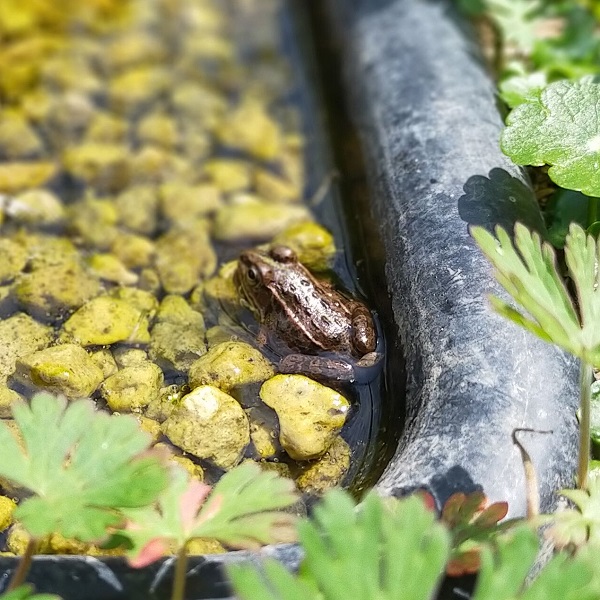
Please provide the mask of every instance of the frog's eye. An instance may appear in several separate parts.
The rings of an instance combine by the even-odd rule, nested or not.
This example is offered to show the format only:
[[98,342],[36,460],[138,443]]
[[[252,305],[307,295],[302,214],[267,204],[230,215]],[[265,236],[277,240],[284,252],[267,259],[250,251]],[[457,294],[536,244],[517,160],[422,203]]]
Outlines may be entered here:
[[259,273],[257,268],[252,266],[248,268],[247,273],[247,277],[251,282],[256,283],[259,281]]
[[292,249],[287,246],[281,245],[275,245],[270,249],[269,253],[272,258],[278,262],[286,264],[289,263],[296,262],[297,258],[296,254]]

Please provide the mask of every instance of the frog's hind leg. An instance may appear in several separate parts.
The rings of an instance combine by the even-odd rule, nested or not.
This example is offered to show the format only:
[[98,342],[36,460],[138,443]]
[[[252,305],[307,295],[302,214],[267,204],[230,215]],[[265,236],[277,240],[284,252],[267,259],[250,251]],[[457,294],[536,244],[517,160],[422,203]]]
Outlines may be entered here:
[[322,356],[315,356],[300,354],[289,354],[281,359],[278,366],[279,372],[285,374],[301,374],[319,380],[329,382],[336,382],[352,383],[356,380],[353,366],[348,362],[341,359],[335,359]]

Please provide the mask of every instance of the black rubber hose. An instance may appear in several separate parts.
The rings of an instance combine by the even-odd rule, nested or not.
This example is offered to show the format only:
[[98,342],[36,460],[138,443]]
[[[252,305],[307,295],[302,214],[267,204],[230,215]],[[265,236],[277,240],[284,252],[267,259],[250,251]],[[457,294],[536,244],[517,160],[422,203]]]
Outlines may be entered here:
[[395,455],[377,485],[381,493],[398,495],[417,488],[428,488],[441,505],[454,491],[483,490],[491,500],[508,500],[512,517],[525,514],[525,485],[521,455],[510,439],[513,429],[525,426],[553,433],[521,436],[538,472],[542,509],[550,509],[556,502],[555,491],[574,482],[577,443],[577,361],[493,313],[485,296],[490,293],[503,295],[489,265],[469,235],[468,224],[512,228],[516,220],[543,232],[543,222],[526,176],[500,152],[498,141],[502,125],[493,84],[482,64],[476,46],[447,2],[412,0],[328,0],[328,13],[336,31],[350,97],[351,112],[363,142],[371,185],[372,205],[386,249],[386,283],[406,357],[407,381],[407,423]]

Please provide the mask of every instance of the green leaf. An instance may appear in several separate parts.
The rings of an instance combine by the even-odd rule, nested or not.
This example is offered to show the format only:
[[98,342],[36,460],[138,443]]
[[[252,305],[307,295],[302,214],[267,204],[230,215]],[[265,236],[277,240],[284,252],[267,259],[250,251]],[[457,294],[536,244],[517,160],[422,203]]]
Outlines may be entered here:
[[529,53],[533,47],[536,39],[537,16],[541,8],[541,3],[537,0],[484,0],[489,15],[500,29],[505,43],[514,45],[525,53]]
[[566,509],[554,515],[553,523],[546,534],[553,539],[557,547],[561,548],[569,546],[579,547],[585,543],[592,545],[597,549],[600,545],[600,478],[590,477],[587,490],[563,490],[559,493],[576,504],[577,509]]
[[265,568],[266,588],[258,588],[252,593],[244,582],[234,581],[239,592],[246,600],[262,600],[270,597],[264,593],[265,589],[275,590],[294,589],[293,595],[280,595],[287,600],[304,598],[334,600],[397,600],[427,600],[432,597],[442,575],[445,562],[449,552],[449,537],[443,526],[436,523],[434,513],[427,509],[420,498],[414,497],[401,500],[383,499],[372,491],[357,508],[349,493],[339,490],[331,490],[315,508],[313,520],[300,522],[299,535],[305,554],[298,579],[293,580],[279,569],[271,571]]
[[481,559],[482,563],[477,582],[476,590],[472,600],[514,600],[523,585],[525,578],[535,559],[538,549],[538,542],[537,535],[525,526],[515,530],[498,541],[495,554],[491,549],[486,547],[482,548]]
[[538,100],[543,89],[548,83],[544,72],[537,71],[529,74],[516,75],[503,80],[499,85],[500,97],[511,109],[529,100]]
[[510,113],[501,140],[502,149],[516,164],[540,166],[545,164],[552,165],[548,173],[553,181],[564,188],[581,191],[589,196],[600,196],[600,84],[588,76],[576,81],[558,81],[547,86],[538,97],[529,98]]
[[596,453],[600,445],[600,381],[594,381],[591,386],[590,418],[590,436],[595,446]]
[[498,281],[521,307],[530,314],[531,318],[510,307],[501,299],[493,298],[493,306],[497,311],[531,331],[543,339],[554,343],[581,357],[583,353],[580,338],[580,328],[576,312],[563,282],[556,269],[556,261],[553,249],[547,242],[542,244],[539,234],[531,232],[521,224],[515,225],[515,238],[514,245],[507,233],[501,228],[496,228],[497,241],[491,234],[481,227],[471,227],[471,233],[484,253],[496,268],[495,274]]
[[159,498],[157,506],[124,511],[129,520],[128,526],[118,533],[130,539],[132,545],[129,555],[133,566],[144,566],[157,559],[174,543],[178,550],[184,547],[187,542],[195,538],[212,538],[237,548],[257,548],[267,543],[296,541],[295,516],[281,511],[297,501],[298,496],[293,482],[268,471],[263,471],[255,464],[247,463],[233,469],[224,475],[214,488],[191,479],[187,473],[179,468],[173,469],[170,485]]
[[101,412],[95,412],[93,402],[83,400],[67,404],[65,400],[43,393],[33,396],[30,407],[24,403],[15,405],[13,413],[23,439],[23,450],[7,426],[0,422],[0,445],[3,459],[0,463],[0,475],[32,491],[36,496],[22,501],[15,512],[15,516],[32,535],[38,537],[55,532],[84,541],[92,541],[104,537],[107,527],[116,525],[122,518],[117,511],[122,508],[146,505],[154,500],[167,483],[166,471],[155,457],[148,453],[141,454],[148,447],[150,440],[148,435],[140,431],[136,419],[126,416],[114,416]]
[[588,215],[588,207],[590,200],[588,196],[572,190],[558,189],[551,197],[546,207],[546,214],[549,220],[548,233],[548,239],[555,248],[563,248],[566,240],[570,225],[574,222],[579,224],[583,227],[587,227]]
[[23,585],[9,592],[0,595],[0,600],[60,600],[59,596],[51,594],[36,594],[32,585],[28,585]]
[[263,574],[254,565],[246,564],[234,564],[228,567],[227,571],[237,595],[243,600],[323,600],[324,596],[317,590],[313,589],[306,583],[293,576],[284,566],[272,559],[267,559],[262,566]]
[[587,549],[574,557],[564,554],[557,554],[546,564],[529,587],[525,588],[525,579],[537,555],[538,542],[536,533],[523,526],[508,535],[498,539],[495,554],[488,548],[484,548],[482,555],[482,566],[478,579],[475,593],[472,600],[597,600],[600,596],[600,577],[595,566],[597,562],[597,549]]

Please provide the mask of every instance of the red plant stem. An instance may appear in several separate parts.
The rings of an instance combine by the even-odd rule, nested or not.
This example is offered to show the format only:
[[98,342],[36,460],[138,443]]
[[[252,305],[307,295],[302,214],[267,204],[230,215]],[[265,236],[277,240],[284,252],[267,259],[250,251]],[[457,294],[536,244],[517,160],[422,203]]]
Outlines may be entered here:
[[21,558],[17,567],[7,588],[8,592],[15,589],[25,582],[26,576],[31,564],[34,553],[35,554],[37,543],[35,539],[31,538],[28,543],[24,553]]

